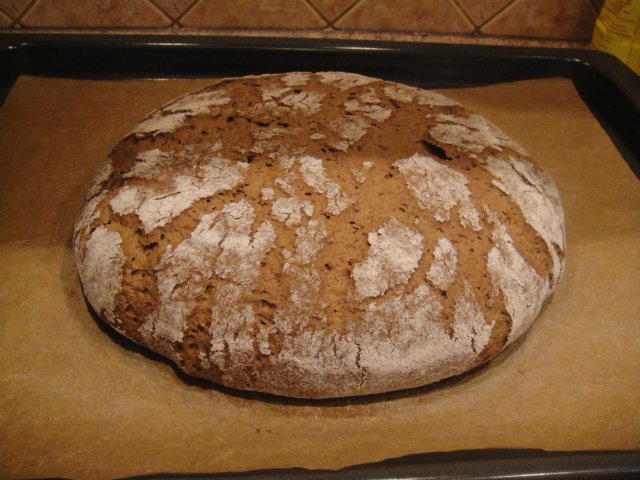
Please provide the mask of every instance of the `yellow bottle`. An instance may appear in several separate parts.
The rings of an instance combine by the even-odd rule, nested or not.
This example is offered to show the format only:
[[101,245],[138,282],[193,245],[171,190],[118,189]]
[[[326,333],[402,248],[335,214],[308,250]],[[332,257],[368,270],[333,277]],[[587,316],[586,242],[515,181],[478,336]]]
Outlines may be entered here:
[[631,69],[640,75],[640,0],[606,0],[596,22],[592,42],[594,48],[611,53],[628,65]]

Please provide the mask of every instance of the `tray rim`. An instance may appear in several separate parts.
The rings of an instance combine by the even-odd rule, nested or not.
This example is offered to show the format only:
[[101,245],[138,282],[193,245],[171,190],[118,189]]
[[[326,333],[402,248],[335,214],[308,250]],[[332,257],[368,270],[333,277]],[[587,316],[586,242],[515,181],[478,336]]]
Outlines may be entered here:
[[[127,69],[90,71],[90,64],[70,71],[56,71],[55,62],[45,61],[39,55],[65,49],[71,57],[97,51],[106,56],[124,50],[152,56],[162,53],[176,56],[188,51],[193,56],[238,53],[261,53],[292,55],[307,54],[354,57],[399,56],[434,60],[440,68],[451,67],[465,59],[484,59],[516,65],[531,61],[546,68],[540,73],[524,71],[514,80],[558,76],[571,79],[591,109],[612,138],[636,175],[640,176],[640,77],[612,55],[600,51],[561,48],[403,42],[368,40],[267,37],[134,34],[64,34],[2,33],[0,37],[0,107],[20,74],[69,78],[114,79],[132,78],[185,77],[180,71],[164,74],[142,68],[133,75],[127,74]],[[499,478],[545,478],[561,476],[565,478],[618,478],[640,475],[640,451],[591,451],[559,452],[524,449],[485,449],[448,452],[431,452],[349,467],[334,471],[317,471],[301,469],[266,470],[237,473],[188,474],[172,473],[132,478],[277,478],[298,479],[321,478],[331,479],[398,478],[486,479]],[[620,124],[612,121],[607,106],[590,97],[589,83],[598,80],[603,88],[613,89],[617,95],[613,114],[631,114],[632,126],[625,132],[620,133]],[[469,83],[456,83],[455,77],[460,71],[439,72],[444,87],[450,81],[455,86],[481,85],[501,82],[500,77],[481,78]],[[209,76],[210,70],[192,71],[186,77]],[[507,76],[503,81],[514,81],[513,77]]]
[[[419,42],[286,37],[141,34],[39,33],[0,33],[0,107],[19,75],[31,75],[81,79],[186,78],[213,76],[230,62],[234,65],[230,75],[224,70],[224,76],[254,73],[268,73],[290,71],[286,66],[288,61],[304,62],[305,67],[311,66],[310,59],[319,59],[347,70],[415,84],[428,88],[444,88],[474,86],[538,78],[561,77],[570,79],[583,99],[616,145],[634,173],[640,180],[640,135],[636,126],[640,124],[640,77],[613,55],[596,50],[543,47],[527,47]],[[374,60],[394,59],[394,68],[385,69]],[[212,59],[222,57],[226,64],[215,63]],[[124,53],[136,56],[129,61]]]
[[[599,71],[611,78],[627,94],[633,102],[640,101],[640,77],[617,58],[609,53],[587,49],[523,46],[485,45],[375,40],[330,39],[291,37],[176,35],[154,34],[99,34],[77,33],[0,33],[0,59],[3,63],[32,49],[41,48],[86,48],[110,50],[117,49],[145,49],[149,51],[183,51],[187,49],[196,49],[202,51],[227,51],[238,50],[260,52],[304,52],[376,54],[384,53],[396,55],[410,53],[416,55],[435,57],[469,57],[478,56],[500,58],[505,60],[528,59],[545,60],[559,64],[569,65],[568,69],[562,72],[570,77],[577,74],[577,70],[586,68]],[[6,78],[16,71],[2,70],[0,78]],[[22,73],[29,63],[22,63],[16,73]]]

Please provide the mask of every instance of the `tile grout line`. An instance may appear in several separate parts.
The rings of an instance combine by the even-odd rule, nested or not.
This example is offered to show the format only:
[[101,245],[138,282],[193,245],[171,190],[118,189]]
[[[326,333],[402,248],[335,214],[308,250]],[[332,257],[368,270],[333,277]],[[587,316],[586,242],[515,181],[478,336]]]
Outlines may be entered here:
[[597,15],[599,14],[602,7],[602,5],[598,5],[597,2],[597,0],[590,0],[589,2],[595,11]]
[[[520,33],[514,34],[507,34],[503,33],[499,34],[491,34],[482,32],[481,37],[488,38],[516,39],[533,40],[533,41],[542,40],[552,42],[560,42],[581,43],[590,44],[590,38],[556,36],[549,36],[548,34],[542,37],[529,34],[524,34]],[[494,20],[497,16],[519,2],[525,0],[513,0],[511,4],[508,5],[494,16],[487,20],[483,26],[486,26],[489,22]]]
[[13,27],[24,27],[24,25],[22,25],[22,19],[41,1],[39,0],[32,0],[30,4],[25,7],[16,17],[10,26]]
[[513,5],[517,3],[518,0],[511,0],[511,1],[499,9],[481,23],[478,27],[478,33],[481,35],[487,35],[482,32],[482,28],[486,26],[489,23],[508,9]]
[[598,9],[595,4],[594,0],[587,0],[587,4],[589,5],[596,15],[596,17],[599,13]]
[[[483,38],[493,39],[512,40],[517,41],[521,40],[525,42],[538,41],[561,43],[580,44],[590,45],[590,41],[586,39],[577,37],[562,37],[558,36],[554,37],[538,37],[530,35],[515,34],[511,35],[502,34],[498,35],[490,34],[482,34]],[[565,48],[564,46],[559,48]]]
[[184,27],[181,22],[182,19],[190,12],[196,7],[200,0],[193,0],[193,1],[180,15],[176,17],[175,21],[177,26],[181,28],[185,28]]
[[333,20],[332,24],[336,31],[340,30],[340,28],[335,26],[336,23],[343,18],[356,7],[361,4],[366,0],[356,0],[339,15]]
[[450,0],[451,4],[452,4],[454,9],[457,8],[459,12],[463,15],[472,26],[474,31],[469,34],[474,35],[479,34],[479,28],[468,13],[466,11],[458,2],[458,0]]
[[15,16],[11,14],[6,10],[4,8],[0,3],[0,12],[7,16],[11,21],[9,24],[9,26],[11,26],[15,20],[14,17]]
[[169,24],[165,26],[151,27],[152,28],[160,28],[165,29],[170,28],[173,23],[173,18],[169,15],[162,9],[152,0],[148,0],[144,3],[148,6],[153,10],[154,10],[161,15],[160,16],[164,17],[164,19],[169,21]]
[[[182,35],[209,36],[228,36],[257,38],[272,36],[280,38],[327,38],[369,40],[383,39],[387,41],[409,41],[434,44],[451,43],[470,44],[490,45],[533,46],[547,46],[551,48],[566,48],[589,49],[589,42],[585,40],[576,40],[540,37],[522,37],[487,35],[473,36],[462,34],[443,34],[398,32],[332,30],[304,29],[295,31],[279,29],[274,30],[256,29],[252,30],[240,29],[233,29],[226,31],[213,28],[205,29],[186,27],[176,32],[178,37]],[[34,27],[29,30],[39,34],[55,34],[61,31],[71,34],[131,34],[166,35],[166,29],[137,27],[139,28],[124,27],[118,28],[82,27]],[[0,27],[0,33],[18,34],[15,29],[8,27]]]
[[169,19],[170,23],[171,24],[166,27],[163,28],[169,28],[173,27],[176,23],[176,22],[172,15],[167,12],[161,5],[156,2],[156,0],[148,0],[148,3],[152,4],[155,8],[161,12],[165,17]]
[[326,24],[324,28],[328,28],[327,27],[331,28],[333,27],[332,23],[319,9],[313,2],[312,0],[303,0],[303,2],[307,4],[307,6],[311,8],[316,14],[320,16],[322,20],[324,20]]

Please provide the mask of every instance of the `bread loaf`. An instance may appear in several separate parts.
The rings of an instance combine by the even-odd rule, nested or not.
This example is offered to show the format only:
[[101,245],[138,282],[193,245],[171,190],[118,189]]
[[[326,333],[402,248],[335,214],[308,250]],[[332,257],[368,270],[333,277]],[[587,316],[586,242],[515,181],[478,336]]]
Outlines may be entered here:
[[325,398],[370,394],[420,386],[462,373],[490,360],[526,331],[561,278],[565,253],[564,217],[559,194],[551,178],[535,164],[521,146],[488,121],[442,94],[349,73],[297,73],[227,79],[178,99],[151,113],[118,143],[98,171],[76,224],[74,242],[78,273],[89,304],[111,327],[139,344],[172,359],[185,373],[233,388],[304,398]]

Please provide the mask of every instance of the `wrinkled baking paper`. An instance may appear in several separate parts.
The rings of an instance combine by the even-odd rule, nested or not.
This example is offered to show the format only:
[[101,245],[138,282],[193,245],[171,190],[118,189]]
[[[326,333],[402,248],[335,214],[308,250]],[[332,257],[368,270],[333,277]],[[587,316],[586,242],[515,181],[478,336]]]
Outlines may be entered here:
[[93,175],[114,144],[144,115],[177,96],[211,82],[204,80],[136,81],[85,81],[20,77],[0,112],[0,475],[6,477],[54,477],[103,478],[163,472],[215,472],[292,467],[331,469],[415,453],[490,448],[531,448],[552,450],[639,449],[640,439],[640,184],[567,79],[547,79],[443,92],[487,117],[524,146],[555,178],[563,199],[567,221],[568,262],[562,283],[528,334],[485,368],[438,386],[368,399],[312,403],[248,395],[187,381],[154,355],[146,355],[98,323],[86,307],[75,271],[70,240],[74,220]]

